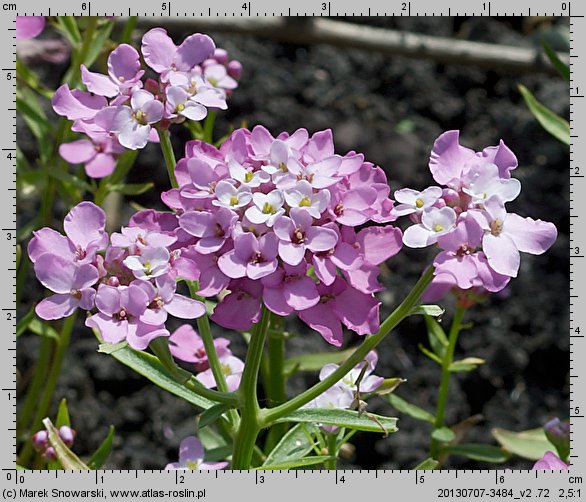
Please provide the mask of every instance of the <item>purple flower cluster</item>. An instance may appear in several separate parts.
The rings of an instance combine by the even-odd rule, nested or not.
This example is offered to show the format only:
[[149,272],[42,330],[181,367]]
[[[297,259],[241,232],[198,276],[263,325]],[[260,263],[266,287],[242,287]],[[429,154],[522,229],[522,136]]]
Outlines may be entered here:
[[[176,212],[176,226],[173,230],[181,244],[180,257],[193,264],[194,278],[199,281],[199,295],[210,297],[229,290],[216,307],[211,319],[228,329],[248,330],[260,318],[261,304],[282,317],[295,312],[330,343],[339,346],[342,342],[342,325],[362,335],[376,332],[379,326],[379,302],[372,294],[382,289],[377,279],[380,264],[401,249],[401,231],[391,226],[370,226],[357,232],[353,228],[368,222],[385,223],[394,219],[386,176],[382,169],[364,161],[363,155],[351,152],[343,156],[335,155],[331,130],[319,132],[310,137],[305,129],[273,137],[264,127],[258,126],[251,131],[244,129],[236,130],[219,150],[198,140],[186,144],[186,157],[178,162],[175,173],[180,187],[162,193],[162,200]],[[150,218],[153,222],[164,216],[147,211],[135,216],[133,225]]]
[[87,327],[98,328],[105,342],[116,343],[126,340],[132,348],[143,350],[153,338],[170,335],[164,326],[168,314],[184,319],[197,318],[205,313],[205,304],[176,293],[178,272],[175,255],[168,250],[178,238],[170,232],[165,233],[134,228],[123,228],[121,233],[112,233],[111,242],[105,230],[105,213],[92,202],[81,202],[69,212],[64,221],[65,236],[47,227],[36,231],[28,246],[28,253],[39,281],[55,294],[44,299],[36,307],[36,313],[41,319],[52,320],[68,316],[78,308],[93,313],[86,321]]
[[179,458],[178,462],[170,463],[166,465],[165,470],[179,470],[183,471],[194,470],[218,470],[223,469],[228,466],[228,462],[205,462],[204,460],[205,450],[200,440],[194,436],[188,436],[182,440],[179,450]]
[[85,134],[88,138],[61,145],[59,154],[70,163],[84,163],[88,176],[96,178],[107,176],[113,172],[116,158],[126,149],[134,150],[144,148],[148,141],[158,142],[157,128],[165,129],[172,123],[180,123],[187,119],[200,121],[207,116],[208,108],[227,109],[226,95],[237,87],[241,69],[240,62],[229,61],[226,51],[216,48],[212,39],[208,35],[194,34],[186,38],[180,46],[176,46],[163,28],[155,28],[143,35],[141,51],[144,61],[158,76],[158,81],[148,77],[144,82],[145,70],[142,66],[139,52],[131,45],[121,44],[109,54],[108,61],[108,75],[94,73],[81,65],[81,78],[88,92],[70,88],[66,83],[56,91],[52,101],[54,112],[75,122],[71,130]]
[[[45,430],[40,430],[33,435],[31,439],[34,449],[43,456],[44,459],[48,461],[54,461],[56,458],[56,453],[54,448],[49,444],[49,433]],[[64,425],[58,429],[58,436],[69,449],[73,446],[74,440],[76,435],[76,431],[68,426]]]
[[517,167],[517,159],[511,150],[501,141],[499,145],[486,148],[480,153],[459,145],[459,131],[447,131],[435,141],[429,165],[433,177],[442,187],[432,186],[420,192],[412,189],[397,190],[394,195],[398,203],[392,212],[397,216],[408,215],[415,224],[406,230],[402,240],[406,246],[417,248],[437,244],[441,250],[434,260],[435,278],[423,298],[428,301],[435,301],[452,289],[479,292],[499,292],[517,275],[520,263],[520,253],[541,254],[553,244],[557,236],[557,230],[552,223],[526,218],[506,211],[505,204],[512,201],[519,195],[521,188],[520,181],[511,177],[511,171]]

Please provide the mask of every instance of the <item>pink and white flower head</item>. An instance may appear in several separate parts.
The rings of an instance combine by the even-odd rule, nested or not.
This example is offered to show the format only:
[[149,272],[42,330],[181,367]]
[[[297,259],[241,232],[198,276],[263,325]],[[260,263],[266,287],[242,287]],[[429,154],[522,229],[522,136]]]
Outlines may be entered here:
[[[544,253],[556,241],[557,231],[553,224],[507,212],[505,205],[518,197],[521,187],[519,181],[511,177],[511,171],[517,167],[517,159],[508,147],[501,141],[498,146],[488,147],[481,152],[475,152],[459,145],[459,131],[448,131],[437,138],[432,151],[429,166],[434,179],[446,188],[431,187],[420,193],[409,189],[397,191],[395,195],[405,201],[392,210],[397,213],[414,215],[419,210],[415,224],[404,231],[403,242],[410,247],[424,247],[437,243],[442,250],[435,260],[435,278],[424,296],[426,300],[439,298],[448,291],[453,291],[466,303],[466,291],[474,292],[472,298],[487,292],[497,292],[505,288],[510,279],[517,276],[520,264],[520,251],[538,255]],[[424,199],[423,194],[432,190],[435,201]]]
[[179,458],[178,462],[170,463],[166,465],[165,470],[179,470],[183,471],[198,470],[218,470],[223,469],[228,466],[228,462],[204,462],[205,451],[201,442],[196,436],[189,436],[181,441],[179,452]]
[[[169,339],[169,346],[171,354],[176,358],[186,362],[193,363],[197,371],[201,372],[206,370],[210,367],[207,354],[202,339],[191,325],[184,324],[172,333]],[[214,345],[219,358],[222,359],[232,353],[228,348],[230,341],[221,337],[214,339]]]
[[550,451],[547,451],[542,458],[535,463],[532,470],[569,470],[569,465],[564,462],[554,453]]
[[[230,354],[228,354],[223,356],[220,360],[221,369],[226,381],[227,387],[230,392],[237,390],[240,384],[244,367],[244,362],[238,358]],[[213,388],[217,387],[217,383],[210,367],[196,376],[197,380],[205,386],[209,388]]]

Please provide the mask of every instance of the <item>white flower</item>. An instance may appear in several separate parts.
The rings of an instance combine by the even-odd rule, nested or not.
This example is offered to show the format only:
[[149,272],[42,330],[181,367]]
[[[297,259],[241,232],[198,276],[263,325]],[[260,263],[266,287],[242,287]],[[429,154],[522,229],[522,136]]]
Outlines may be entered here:
[[282,192],[277,189],[272,191],[268,194],[265,194],[258,192],[252,195],[254,206],[249,207],[246,211],[245,215],[248,220],[255,225],[265,224],[271,228],[275,221],[279,216],[283,215],[285,211],[282,207],[284,203],[284,198]]
[[223,180],[223,181],[218,182],[215,188],[215,194],[217,199],[212,201],[213,205],[230,209],[236,209],[247,206],[253,198],[249,188],[245,186],[238,187],[238,189],[228,181]]
[[471,204],[476,205],[484,205],[485,201],[494,196],[498,198],[502,204],[514,200],[519,194],[521,190],[521,185],[519,180],[513,178],[507,179],[500,178],[498,167],[494,164],[481,164],[471,169],[467,176],[468,181],[462,189],[467,194],[472,198]]
[[438,237],[451,231],[455,228],[456,219],[457,217],[456,213],[452,208],[448,207],[438,208],[432,207],[423,211],[421,223],[407,228],[403,236],[403,241],[405,245],[414,248],[420,248],[425,247],[437,242]]
[[293,208],[297,207],[305,210],[314,218],[318,220],[327,207],[330,201],[330,192],[326,189],[321,190],[315,194],[310,184],[307,180],[302,180],[297,183],[295,187],[287,190],[284,193],[285,200],[290,207]]
[[393,208],[393,213],[397,216],[404,216],[409,214],[422,212],[429,207],[433,206],[442,195],[442,188],[433,186],[427,188],[421,192],[408,188],[395,191],[394,195],[395,199],[399,204]]
[[229,171],[232,178],[240,182],[241,186],[246,186],[252,188],[259,187],[261,184],[269,182],[271,178],[267,172],[261,170],[257,171],[249,170],[234,160],[233,159],[228,162]]
[[158,277],[165,274],[169,271],[169,263],[170,255],[168,249],[161,247],[151,247],[143,250],[142,254],[129,256],[123,261],[124,265],[131,270],[136,278],[142,280],[147,280]]

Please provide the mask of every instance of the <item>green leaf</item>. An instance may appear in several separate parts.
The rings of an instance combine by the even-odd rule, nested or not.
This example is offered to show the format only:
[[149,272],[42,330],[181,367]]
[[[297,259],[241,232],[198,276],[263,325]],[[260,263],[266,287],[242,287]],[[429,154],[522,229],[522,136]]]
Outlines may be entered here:
[[414,470],[434,470],[437,466],[439,463],[438,461],[432,458],[427,458],[415,467]]
[[105,49],[105,45],[112,31],[114,24],[112,20],[106,20],[102,25],[97,28],[92,44],[90,46],[85,59],[83,62],[88,68],[95,62],[98,57]]
[[55,426],[58,428],[65,425],[66,426],[71,427],[71,423],[67,405],[67,401],[64,397],[59,404],[59,406]]
[[16,470],[27,470],[26,468],[18,464],[16,464]]
[[18,113],[23,119],[37,141],[39,149],[40,156],[43,161],[47,161],[51,154],[53,146],[53,139],[52,128],[43,110],[38,101],[36,96],[30,89],[23,87],[18,90],[16,101],[16,108]]
[[437,441],[443,443],[448,443],[454,440],[455,434],[450,428],[444,427],[436,429],[432,432],[431,437]]
[[428,340],[431,348],[434,353],[442,359],[445,355],[446,349],[449,343],[445,332],[439,322],[431,316],[425,316],[425,320],[427,327]]
[[38,215],[37,216],[23,225],[19,228],[17,228],[17,235],[16,233],[17,242],[21,242],[29,237],[32,232],[40,226],[39,223],[40,219]]
[[76,21],[73,16],[56,16],[57,26],[60,31],[64,34],[71,44],[75,46],[81,43],[81,35]]
[[501,446],[511,453],[530,460],[537,460],[543,457],[546,452],[553,449],[553,445],[549,442],[543,429],[539,428],[519,432],[511,431],[499,428],[494,428],[491,432],[493,436]]
[[115,432],[115,428],[111,425],[107,436],[98,448],[92,455],[88,462],[88,467],[92,470],[97,470],[101,468],[107,460],[110,454],[112,449]]
[[305,457],[312,451],[314,443],[314,438],[317,428],[314,424],[300,423],[293,427],[283,436],[279,442],[268,455],[263,465],[276,465]]
[[441,317],[445,313],[445,309],[444,309],[437,305],[421,305],[414,307],[411,311],[409,315],[422,315],[436,317]]
[[176,381],[170,373],[155,356],[142,351],[136,351],[128,347],[118,349],[110,355],[118,361],[132,369],[137,373],[145,377],[159,387],[169,392],[202,409],[208,409],[217,403],[200,396],[187,388]]
[[57,168],[49,169],[49,175],[53,178],[59,180],[65,184],[70,185],[85,192],[92,192],[93,194],[94,188],[90,184],[74,175],[68,172]]
[[128,347],[128,342],[125,340],[115,344],[105,343],[100,344],[98,348],[98,352],[101,353],[108,354],[112,354],[117,351],[123,348]]
[[391,433],[397,430],[396,425],[397,419],[368,413],[365,412],[360,414],[356,411],[350,410],[326,408],[309,408],[305,409],[300,409],[293,412],[285,417],[279,419],[274,423],[286,423],[288,422],[320,424],[349,428],[350,429],[371,432]]
[[545,51],[550,61],[554,67],[566,81],[570,82],[570,70],[568,65],[562,62],[555,50],[547,43],[545,39],[541,39],[541,44]]
[[44,418],[43,423],[48,433],[49,442],[54,449],[57,458],[64,469],[79,470],[89,470],[89,467],[81,461],[81,459],[66,446],[60,438],[57,430],[49,418]]
[[117,161],[115,170],[109,179],[110,183],[115,184],[121,184],[124,180],[130,170],[133,166],[140,150],[129,150],[121,154]]
[[354,349],[349,349],[341,351],[335,352],[318,353],[306,354],[289,358],[285,361],[284,372],[289,375],[297,371],[310,372],[318,372],[326,364],[339,364],[345,361],[354,351]]
[[398,411],[418,420],[434,423],[435,417],[430,413],[422,408],[413,404],[409,403],[395,394],[390,394],[387,398],[390,404]]
[[112,185],[108,188],[112,192],[116,192],[125,195],[139,195],[144,193],[153,188],[154,184],[155,183],[149,182],[148,183],[132,184],[118,184]]
[[213,423],[229,410],[233,408],[232,407],[223,403],[219,403],[204,411],[200,416],[198,422],[198,428],[201,429]]
[[18,59],[16,62],[16,70],[18,82],[25,84],[46,98],[51,99],[54,93],[40,83],[37,75],[31,70],[27,67]]
[[491,445],[476,443],[466,443],[464,444],[449,446],[442,449],[442,452],[462,456],[476,461],[494,463],[504,463],[510,458],[510,454],[501,448]]
[[467,358],[460,360],[452,362],[449,368],[449,372],[469,372],[474,370],[480,365],[484,364],[485,360],[475,357],[467,357]]
[[207,462],[213,462],[222,461],[226,459],[232,455],[233,445],[226,445],[218,447],[205,451],[205,456],[204,460]]
[[285,470],[298,468],[302,468],[314,465],[321,464],[333,458],[330,456],[309,456],[311,457],[306,457],[276,464],[263,464],[263,466],[257,468],[252,470]]
[[58,343],[60,342],[60,337],[58,332],[51,326],[37,318],[34,318],[29,322],[28,329],[33,333],[39,336],[50,338],[54,340]]
[[16,330],[16,334],[17,338],[23,334],[27,330],[30,323],[35,317],[34,307],[32,307],[27,313],[18,320]]
[[[203,445],[206,452],[221,447],[231,447],[232,445],[227,443],[226,439],[217,432],[212,428],[205,428],[198,431],[198,436]],[[206,456],[207,459],[207,453]]]
[[570,141],[570,130],[568,121],[552,112],[552,111],[540,103],[526,87],[520,84],[518,87],[524,99],[526,104],[534,116],[546,131],[564,144],[569,145]]
[[439,365],[441,366],[442,365],[442,361],[438,355],[428,349],[423,345],[418,343],[418,347],[420,351],[430,359],[435,362]]
[[389,378],[384,380],[380,386],[375,389],[372,393],[381,396],[387,395],[393,393],[398,387],[398,386],[406,381],[405,379],[397,378]]

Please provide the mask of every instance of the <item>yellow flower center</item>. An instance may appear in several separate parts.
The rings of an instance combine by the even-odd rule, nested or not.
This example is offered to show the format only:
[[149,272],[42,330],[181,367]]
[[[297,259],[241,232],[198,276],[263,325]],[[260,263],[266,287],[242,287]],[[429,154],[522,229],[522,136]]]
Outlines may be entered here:
[[239,202],[238,197],[234,195],[230,197],[230,202],[229,202],[231,206],[237,206]]
[[270,203],[266,202],[265,202],[262,209],[262,213],[265,214],[275,214],[275,212],[276,212],[274,208]]
[[299,203],[299,207],[310,207],[312,203],[310,198],[308,197],[303,197]]
[[250,171],[249,171],[245,173],[245,178],[244,178],[247,183],[251,182],[254,176],[254,173]]
[[424,202],[423,199],[419,198],[417,198],[415,202],[416,208],[420,209],[421,208],[424,206]]
[[175,112],[178,113],[182,112],[185,108],[185,105],[181,103],[176,106]]
[[503,228],[503,224],[502,220],[498,219],[496,219],[490,223],[490,229],[491,233],[493,236],[497,236],[501,234]]
[[186,460],[185,464],[188,469],[193,470],[198,470],[199,468],[200,460],[196,459],[197,460]]
[[439,232],[443,230],[444,230],[444,228],[443,226],[439,224],[435,224],[433,227],[433,229],[435,232]]
[[288,171],[288,169],[285,163],[281,162],[278,166],[279,169],[285,173],[289,172]]
[[133,113],[132,116],[139,124],[143,125],[147,125],[146,114],[145,112],[139,110]]

